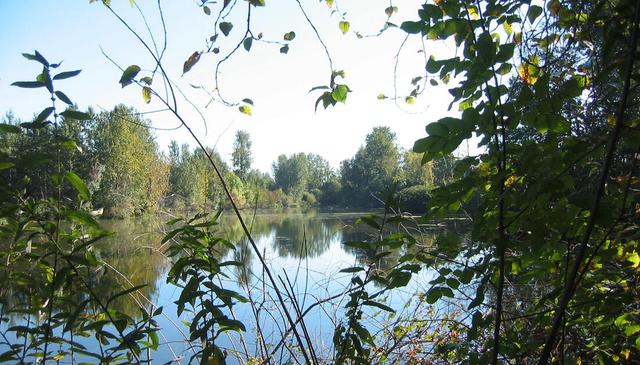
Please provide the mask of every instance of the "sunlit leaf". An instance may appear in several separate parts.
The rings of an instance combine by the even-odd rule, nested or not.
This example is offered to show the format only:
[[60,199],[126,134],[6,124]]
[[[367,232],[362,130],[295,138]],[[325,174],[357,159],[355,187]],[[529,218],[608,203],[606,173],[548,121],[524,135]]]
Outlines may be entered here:
[[151,90],[148,86],[144,86],[142,89],[142,93],[143,99],[145,103],[149,104],[151,100],[152,91]]
[[66,218],[77,223],[79,223],[86,226],[90,226],[95,228],[99,228],[99,225],[91,215],[87,213],[79,211],[70,211],[65,213]]
[[15,165],[14,163],[10,162],[0,162],[0,170],[3,170],[14,167]]
[[350,27],[350,23],[347,21],[340,21],[339,24],[339,28],[342,33],[345,34],[348,32]]
[[340,102],[345,103],[349,89],[346,85],[340,84],[335,87],[335,88],[331,93],[331,95],[336,102]]
[[135,65],[130,65],[130,66],[126,68],[121,77],[119,81],[119,82],[123,88],[131,84],[136,76],[140,71],[141,70],[139,66]]
[[243,105],[239,107],[239,111],[244,114],[251,116],[252,114],[252,110],[250,106],[248,105]]
[[66,179],[78,193],[78,197],[86,201],[88,201],[90,197],[89,191],[86,185],[82,179],[76,174],[72,172],[68,172],[64,175]]

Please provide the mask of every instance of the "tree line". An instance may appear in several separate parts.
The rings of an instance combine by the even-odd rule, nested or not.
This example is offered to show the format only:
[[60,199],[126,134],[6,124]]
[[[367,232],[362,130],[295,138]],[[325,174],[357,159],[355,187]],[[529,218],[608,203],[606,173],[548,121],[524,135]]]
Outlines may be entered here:
[[[60,127],[56,129],[46,123],[35,128],[17,118],[10,112],[4,116],[3,124],[23,127],[20,132],[0,135],[0,153],[4,159],[28,162],[18,164],[20,168],[0,171],[8,182],[29,178],[26,185],[30,192],[41,199],[49,197],[55,190],[50,176],[53,172],[51,164],[44,163],[49,155],[48,146],[55,141],[63,140],[67,146],[60,158],[63,167],[78,174],[87,184],[94,209],[103,209],[106,216],[128,216],[157,211],[161,209],[196,210],[223,207],[229,204],[205,153],[186,144],[180,145],[174,140],[169,144],[167,153],[160,150],[150,127],[150,122],[134,109],[122,104],[109,111],[89,111],[91,119],[83,121],[61,117]],[[399,148],[395,134],[389,127],[376,127],[367,136],[363,144],[352,158],[342,161],[338,169],[332,168],[327,160],[317,154],[303,152],[278,156],[272,165],[272,175],[252,167],[253,157],[251,136],[243,130],[236,132],[230,164],[213,148],[207,148],[207,152],[216,162],[237,205],[243,208],[275,208],[313,206],[352,207],[373,207],[382,205],[383,196],[393,189],[403,208],[419,213],[425,209],[430,190],[450,180],[455,159],[451,154],[422,165],[422,155]]]

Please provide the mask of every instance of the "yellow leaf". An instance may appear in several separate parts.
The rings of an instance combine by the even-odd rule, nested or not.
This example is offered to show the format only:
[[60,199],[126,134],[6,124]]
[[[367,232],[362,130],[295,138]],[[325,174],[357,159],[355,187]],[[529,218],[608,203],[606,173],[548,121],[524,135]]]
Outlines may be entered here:
[[514,175],[510,176],[505,180],[505,185],[508,186],[518,181],[519,177]]
[[243,105],[239,107],[239,111],[244,114],[251,116],[252,115],[252,111],[250,106],[248,105]]
[[607,121],[609,125],[614,126],[616,125],[616,119],[613,115],[609,115],[607,118]]
[[58,354],[54,356],[53,355],[53,360],[57,360],[56,361],[60,360],[64,358],[64,354]]
[[151,90],[149,87],[145,86],[142,90],[143,99],[145,103],[149,104],[151,100]]
[[475,20],[479,18],[479,16],[477,8],[475,6],[471,6],[467,8],[468,13],[471,18]]
[[405,102],[408,104],[414,104],[415,100],[414,97],[410,96],[409,96],[405,98]]
[[502,23],[502,25],[504,29],[507,34],[507,35],[511,35],[512,31],[512,28],[511,24],[505,21],[505,22]]
[[519,76],[526,84],[530,85],[534,85],[538,80],[540,71],[536,65],[527,62],[520,64],[518,71]]
[[624,360],[628,360],[631,352],[629,349],[626,349],[620,352],[620,354],[626,359]]

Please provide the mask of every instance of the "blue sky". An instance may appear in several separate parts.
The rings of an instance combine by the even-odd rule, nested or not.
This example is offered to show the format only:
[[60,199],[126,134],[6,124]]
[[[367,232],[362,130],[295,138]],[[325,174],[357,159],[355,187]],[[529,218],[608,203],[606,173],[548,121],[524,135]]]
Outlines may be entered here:
[[[293,30],[297,34],[287,55],[280,54],[277,46],[255,41],[250,53],[241,48],[223,67],[219,76],[222,94],[233,102],[250,97],[255,103],[252,117],[246,116],[233,109],[214,102],[205,108],[209,99],[205,93],[188,85],[195,84],[213,90],[214,68],[218,58],[224,56],[241,38],[246,6],[241,0],[229,19],[235,26],[228,38],[219,39],[221,54],[206,54],[192,70],[182,77],[182,64],[192,52],[204,49],[204,42],[212,33],[214,18],[204,14],[197,1],[171,1],[162,1],[168,29],[168,47],[164,63],[172,79],[205,116],[205,123],[184,99],[179,103],[182,114],[205,144],[215,147],[229,161],[235,131],[242,128],[250,133],[253,141],[254,166],[266,172],[280,153],[311,152],[321,154],[336,168],[341,160],[352,157],[374,126],[388,125],[397,133],[399,145],[409,149],[415,140],[425,135],[424,125],[445,115],[450,100],[445,88],[430,86],[414,105],[376,100],[377,94],[393,95],[395,56],[405,36],[400,29],[391,29],[379,37],[357,38],[354,33],[375,34],[386,20],[384,10],[390,1],[337,2],[341,13],[334,12],[318,0],[302,0],[303,5],[328,46],[335,68],[346,70],[346,82],[353,91],[344,104],[325,110],[314,111],[314,103],[319,93],[308,93],[312,87],[329,83],[329,65],[323,49],[294,1],[267,1],[267,7],[252,10],[252,29],[254,34],[263,33],[264,39],[281,40],[284,33]],[[63,60],[63,70],[83,69],[77,78],[60,82],[58,87],[82,108],[109,109],[119,103],[130,105],[143,112],[163,108],[157,100],[148,105],[143,102],[140,89],[134,85],[122,89],[118,83],[121,71],[102,55],[101,48],[122,67],[137,63],[144,70],[153,67],[152,60],[136,40],[101,4],[75,0],[33,1],[1,0],[0,11],[3,15],[0,30],[0,114],[11,110],[19,117],[28,119],[48,104],[47,96],[40,90],[20,89],[9,86],[13,81],[30,80],[40,71],[38,65],[23,58],[20,53],[38,50],[52,62]],[[424,72],[424,56],[454,51],[445,45],[429,45],[424,54],[419,37],[410,38],[400,54],[397,83],[400,95],[410,92],[410,80]],[[129,0],[111,0],[114,9],[148,40],[149,36],[137,11],[129,6]],[[162,41],[156,1],[139,1],[157,41]],[[400,10],[391,20],[399,24],[404,20],[416,19],[420,1],[406,1],[396,3]],[[164,131],[156,130],[158,144],[164,149],[171,139],[193,144],[185,130]],[[168,112],[147,115],[155,127],[170,128],[179,124]],[[342,12],[352,29],[344,36],[338,27]]]

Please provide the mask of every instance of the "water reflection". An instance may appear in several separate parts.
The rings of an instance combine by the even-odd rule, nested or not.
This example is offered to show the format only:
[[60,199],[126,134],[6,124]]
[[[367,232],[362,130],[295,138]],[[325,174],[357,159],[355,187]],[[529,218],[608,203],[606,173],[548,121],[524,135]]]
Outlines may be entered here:
[[[163,249],[160,244],[162,238],[163,220],[156,218],[121,220],[103,220],[101,226],[116,233],[100,241],[95,247],[98,257],[105,262],[105,266],[93,274],[93,283],[105,300],[119,290],[146,283],[133,300],[129,297],[120,297],[112,303],[113,308],[135,317],[139,314],[138,306],[142,305],[147,307],[150,302],[158,302],[158,286],[163,284],[170,263],[163,254]],[[335,214],[312,211],[304,213],[263,213],[244,217],[255,241],[262,250],[268,250],[271,257],[299,260],[321,256],[334,245],[345,240],[364,239],[370,234],[364,226],[354,226],[358,214]],[[236,250],[230,252],[226,259],[240,262],[242,265],[235,268],[235,280],[242,285],[250,284],[255,270],[259,270],[259,263],[237,219],[229,213],[221,218],[220,235],[236,245]],[[359,253],[355,251],[347,251],[348,255],[356,257]]]
[[[354,265],[364,266],[373,260],[372,255],[365,250],[343,245],[344,241],[371,241],[377,232],[368,226],[355,224],[360,213],[328,213],[312,211],[308,212],[263,213],[254,214],[247,212],[245,218],[258,249],[265,255],[269,266],[276,275],[288,272],[301,302],[329,297],[341,292],[350,283],[350,274],[336,274],[341,269]],[[174,327],[176,309],[173,303],[180,296],[180,289],[166,283],[167,271],[172,263],[163,254],[166,247],[161,245],[162,232],[172,228],[163,225],[170,218],[146,218],[138,219],[101,221],[101,226],[116,233],[95,245],[95,253],[105,264],[91,275],[91,283],[104,302],[118,291],[142,284],[147,284],[133,296],[122,296],[110,303],[110,307],[140,320],[140,306],[147,308],[153,303],[165,307],[164,314],[172,317],[158,319],[169,343],[183,343],[185,353],[189,345],[181,332]],[[229,212],[222,216],[219,228],[219,235],[233,243],[237,249],[220,252],[224,259],[237,261],[242,265],[229,267],[230,280],[224,284],[226,289],[236,290],[244,293],[248,288],[261,286],[262,266],[237,219]],[[396,266],[403,255],[432,244],[435,234],[413,231],[419,243],[408,251],[404,247],[394,251],[376,263],[378,270],[387,270]],[[333,324],[324,320],[316,320],[312,326],[319,339],[333,331]],[[241,320],[252,321],[249,305],[237,305],[237,314]],[[260,323],[266,333],[279,333],[275,321],[268,319]],[[158,357],[169,362],[173,358],[165,351]],[[256,294],[268,297],[270,293],[257,290]],[[303,265],[308,271],[302,270],[298,281],[298,270]],[[252,341],[247,333],[248,342]]]
[[93,277],[93,285],[97,288],[96,292],[105,300],[117,292],[135,286],[144,285],[133,297],[129,296],[119,297],[110,304],[113,308],[136,318],[140,315],[139,307],[148,308],[150,303],[156,302],[159,282],[164,279],[169,263],[162,253],[160,246],[162,235],[160,228],[160,223],[156,218],[145,218],[122,220],[107,220],[100,222],[103,228],[114,232],[114,234],[98,242],[95,247],[97,255],[105,264]]
[[[164,249],[161,245],[164,218],[147,218],[116,220],[103,220],[101,226],[116,233],[96,243],[95,248],[96,255],[106,264],[91,274],[92,284],[103,301],[124,289],[145,284],[136,294],[132,300],[131,296],[121,296],[111,303],[112,308],[134,317],[139,317],[139,306],[147,307],[158,300],[159,285],[164,285],[170,262],[163,254]],[[334,246],[338,246],[341,254],[347,258],[354,258],[356,262],[364,265],[372,260],[366,251],[339,244],[346,241],[367,241],[377,233],[368,226],[354,224],[359,214],[340,214],[313,211],[304,212],[246,214],[246,221],[259,248],[273,259],[301,261],[320,257]],[[226,259],[237,261],[243,264],[234,268],[235,281],[244,287],[261,274],[259,262],[237,219],[230,213],[222,217],[219,234],[236,245],[236,249],[228,253]],[[397,264],[399,258],[408,252],[395,250],[377,263],[378,269],[386,270]],[[430,246],[434,235],[421,233],[420,244]]]

